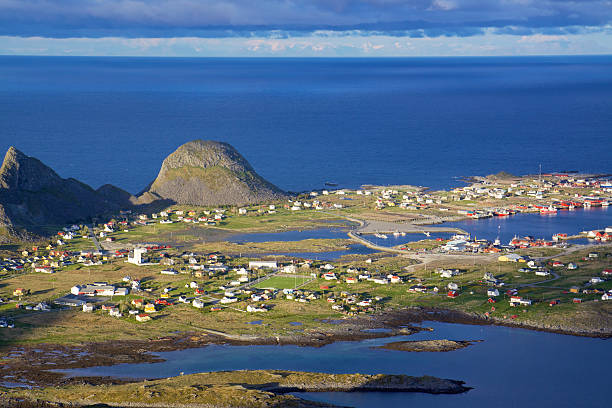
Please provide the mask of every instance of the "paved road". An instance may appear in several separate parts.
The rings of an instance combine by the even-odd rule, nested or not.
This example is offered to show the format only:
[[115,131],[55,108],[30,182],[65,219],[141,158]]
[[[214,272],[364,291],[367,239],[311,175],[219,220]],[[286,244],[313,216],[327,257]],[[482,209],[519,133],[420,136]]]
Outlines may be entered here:
[[392,233],[396,231],[398,232],[413,233],[436,232],[451,232],[465,234],[466,232],[458,228],[440,227],[434,227],[426,225],[422,226],[416,225],[412,223],[398,223],[373,220],[364,221],[364,224],[357,230],[361,233]]
[[98,252],[103,252],[103,249],[101,245],[95,235],[93,225],[88,225],[87,227],[89,232],[89,236],[92,240]]

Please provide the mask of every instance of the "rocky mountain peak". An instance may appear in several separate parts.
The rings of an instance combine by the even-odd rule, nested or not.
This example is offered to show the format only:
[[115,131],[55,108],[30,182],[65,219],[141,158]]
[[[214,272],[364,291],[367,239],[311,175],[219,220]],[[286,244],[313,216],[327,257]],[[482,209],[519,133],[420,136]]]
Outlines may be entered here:
[[0,170],[0,188],[11,189],[18,189],[34,191],[50,184],[56,184],[62,180],[53,170],[45,165],[37,159],[28,156],[12,146],[8,150],[6,154]]
[[169,200],[180,204],[199,205],[238,205],[273,200],[285,196],[282,191],[259,176],[245,158],[233,147],[228,143],[206,140],[195,140],[181,146],[164,160],[157,178],[141,196],[141,201],[150,201],[154,199],[160,199]]

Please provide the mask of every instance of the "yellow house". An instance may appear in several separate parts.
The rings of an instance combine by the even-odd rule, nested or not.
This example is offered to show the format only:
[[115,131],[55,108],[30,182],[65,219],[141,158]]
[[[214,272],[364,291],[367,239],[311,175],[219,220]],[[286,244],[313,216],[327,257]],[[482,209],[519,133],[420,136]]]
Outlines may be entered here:
[[498,261],[503,262],[522,262],[520,261],[525,262],[525,261],[520,255],[514,254],[505,254],[498,257]]
[[144,310],[147,313],[152,313],[156,312],[155,305],[153,304],[146,304]]
[[136,320],[140,322],[144,322],[152,320],[151,319],[151,317],[149,315],[145,314],[139,314],[136,316]]
[[166,299],[170,298],[170,294],[168,293],[162,293],[160,296],[161,298]]

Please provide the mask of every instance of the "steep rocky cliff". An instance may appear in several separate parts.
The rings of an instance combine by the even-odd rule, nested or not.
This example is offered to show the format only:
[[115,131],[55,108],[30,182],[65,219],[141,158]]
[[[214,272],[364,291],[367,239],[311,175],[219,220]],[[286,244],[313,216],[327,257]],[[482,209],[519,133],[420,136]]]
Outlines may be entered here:
[[91,217],[131,206],[129,193],[112,186],[105,186],[97,191],[85,184],[71,178],[63,179],[57,173],[37,159],[28,156],[11,146],[6,154],[0,170],[0,233],[17,235],[24,230],[40,233],[57,226],[73,222],[84,221]]

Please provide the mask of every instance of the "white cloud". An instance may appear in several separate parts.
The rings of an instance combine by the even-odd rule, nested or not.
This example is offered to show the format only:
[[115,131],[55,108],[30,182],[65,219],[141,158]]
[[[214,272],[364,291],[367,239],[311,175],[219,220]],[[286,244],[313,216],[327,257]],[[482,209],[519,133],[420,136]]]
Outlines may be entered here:
[[197,37],[157,38],[140,38],[128,39],[117,37],[95,38],[70,38],[18,37],[0,36],[0,54],[41,55],[65,55],[68,50],[71,55],[108,56],[209,56],[213,57],[284,56],[306,57],[313,56],[367,56],[371,57],[418,56],[539,55],[562,54],[566,55],[587,54],[612,54],[612,32],[605,30],[574,35],[568,34],[558,35],[538,34],[521,37],[509,34],[499,34],[489,31],[482,35],[468,37],[402,38],[382,35],[365,37],[362,33],[330,37],[318,35],[290,38],[201,38]]

